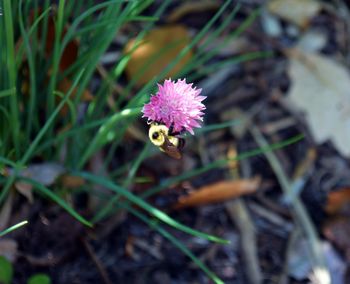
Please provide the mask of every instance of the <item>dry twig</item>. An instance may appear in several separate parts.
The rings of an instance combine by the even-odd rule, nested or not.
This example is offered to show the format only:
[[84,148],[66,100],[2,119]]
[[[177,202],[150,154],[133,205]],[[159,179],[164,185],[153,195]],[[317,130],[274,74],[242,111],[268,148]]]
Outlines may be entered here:
[[[307,238],[310,244],[310,248],[313,258],[315,277],[320,284],[331,284],[330,275],[323,255],[319,238],[318,238],[316,230],[299,196],[295,196],[295,198],[291,200],[291,207],[294,218],[297,224],[299,224],[303,232]],[[286,195],[293,191],[293,187],[295,184],[291,183],[288,178],[284,172],[282,167],[280,163],[273,152],[267,151],[264,153],[272,168],[275,173],[283,191]],[[269,147],[267,142],[257,127],[250,125],[249,129],[252,135],[259,146],[259,147],[264,148]]]

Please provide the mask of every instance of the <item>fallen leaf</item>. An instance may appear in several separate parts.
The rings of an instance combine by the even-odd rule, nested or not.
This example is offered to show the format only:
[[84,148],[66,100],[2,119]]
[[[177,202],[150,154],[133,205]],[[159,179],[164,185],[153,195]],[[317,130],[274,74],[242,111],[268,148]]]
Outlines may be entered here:
[[350,260],[350,221],[348,217],[346,217],[338,216],[338,217],[328,220],[323,227],[323,233],[326,238],[327,239],[333,243],[337,248],[345,254],[345,257],[348,263]]
[[180,6],[178,6],[173,12],[172,11],[168,17],[167,22],[171,23],[176,22],[189,14],[203,12],[210,10],[214,10],[219,8],[220,6],[219,2],[213,1],[203,0],[201,1],[189,1],[180,2]]
[[346,281],[344,283],[346,268],[346,264],[344,260],[339,254],[337,250],[327,241],[323,241],[322,244],[322,250],[324,254],[327,266],[330,272],[331,278],[331,283],[334,284],[339,284],[350,283]]
[[85,184],[85,180],[82,178],[77,176],[67,175],[63,175],[60,180],[61,180],[63,186],[67,188],[77,188]]
[[[145,37],[141,43],[134,49],[136,43],[135,39],[130,40],[127,44],[123,54],[131,53],[130,59],[126,67],[126,72],[130,80],[134,78],[139,86],[149,82],[155,76],[161,73],[165,67],[175,59],[179,54],[190,42],[190,38],[187,30],[184,26],[178,25],[172,25],[164,27],[151,30]],[[187,64],[191,58],[193,54],[191,50],[162,78],[173,77]]]
[[[18,175],[23,177],[27,177],[32,179],[46,186],[52,185],[58,177],[64,173],[65,172],[65,168],[61,165],[57,163],[44,163],[40,164],[32,164],[23,170],[20,171]],[[9,171],[9,175],[13,174],[13,170],[11,168]]]
[[5,202],[2,206],[0,212],[0,232],[6,229],[8,223],[11,216],[12,209],[13,205],[13,192],[10,192]]
[[310,19],[316,15],[320,11],[321,7],[320,2],[313,0],[273,0],[268,3],[267,7],[270,12],[280,17],[285,20],[295,24],[304,29],[309,23]]
[[229,181],[221,181],[210,185],[204,186],[186,196],[180,198],[178,202],[174,205],[174,209],[180,209],[180,208],[197,206],[223,202],[230,199],[239,197],[240,196],[253,193],[257,190],[260,185],[261,181],[260,177],[256,177],[252,179],[245,179]]
[[[43,163],[41,164],[32,164],[23,170],[18,173],[19,176],[24,177],[30,178],[45,186],[49,186],[53,184],[59,176],[63,174],[65,170],[63,166],[57,163]],[[28,183],[23,181],[15,182],[15,186],[18,191],[28,199],[31,204],[33,202],[32,189],[32,185]],[[14,171],[13,169],[7,168],[7,175],[13,175]]]
[[[77,59],[78,55],[79,43],[77,39],[74,38],[69,41],[64,49],[59,63],[59,67],[62,72],[69,68],[75,61]],[[54,49],[54,46],[56,34],[55,23],[52,15],[48,17],[48,22],[46,38],[45,52],[47,58],[50,58]],[[65,25],[61,34],[61,41],[63,39],[69,29],[69,25]]]
[[348,187],[349,188],[344,188],[340,190],[335,191],[328,194],[325,210],[328,214],[339,214],[348,213],[350,216],[350,188]]
[[290,245],[291,246],[289,251],[287,263],[288,269],[288,275],[294,278],[299,281],[307,279],[310,273],[312,268],[312,264],[310,252],[309,243],[306,239],[300,237],[296,237]]
[[328,41],[326,32],[324,31],[319,30],[315,29],[314,31],[313,29],[306,31],[300,38],[297,45],[297,46],[304,51],[309,52],[315,52],[319,51],[324,48]]
[[262,28],[267,35],[271,37],[277,37],[281,35],[283,31],[282,26],[280,22],[275,15],[273,15],[266,10],[268,9],[263,9],[261,12],[261,22]]
[[287,52],[290,60],[290,64],[288,71],[291,81],[291,86],[289,91],[288,98],[293,104],[304,112],[313,136],[317,143],[322,143],[330,139],[338,151],[345,156],[350,156],[350,80],[350,76],[346,68],[336,61],[319,54],[313,53],[307,53],[297,49],[292,49]]
[[130,234],[127,238],[125,245],[125,255],[130,258],[134,258],[133,257],[135,253],[134,244],[135,237],[131,235]]
[[33,204],[34,200],[33,196],[32,185],[24,182],[16,182],[15,185],[16,188],[19,193],[23,195],[27,199],[30,204]]

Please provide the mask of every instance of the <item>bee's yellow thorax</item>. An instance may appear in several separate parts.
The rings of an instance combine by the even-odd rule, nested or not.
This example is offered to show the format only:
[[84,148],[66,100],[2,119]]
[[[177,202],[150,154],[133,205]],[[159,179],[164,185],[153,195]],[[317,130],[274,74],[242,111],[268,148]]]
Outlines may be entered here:
[[174,146],[178,146],[179,140],[177,137],[169,135],[169,128],[162,124],[152,123],[149,130],[149,138],[152,143],[156,146],[161,147],[166,141],[166,139],[170,141]]

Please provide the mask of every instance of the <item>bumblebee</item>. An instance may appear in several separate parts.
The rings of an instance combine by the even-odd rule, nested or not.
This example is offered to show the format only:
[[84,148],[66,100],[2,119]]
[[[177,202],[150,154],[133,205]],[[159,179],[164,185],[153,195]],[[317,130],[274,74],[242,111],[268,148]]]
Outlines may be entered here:
[[151,122],[149,130],[149,138],[152,143],[156,146],[163,152],[164,152],[171,157],[179,160],[182,156],[181,151],[184,147],[186,141],[181,137],[178,136],[182,134],[179,132],[173,132],[173,124],[168,128],[167,126],[159,122]]

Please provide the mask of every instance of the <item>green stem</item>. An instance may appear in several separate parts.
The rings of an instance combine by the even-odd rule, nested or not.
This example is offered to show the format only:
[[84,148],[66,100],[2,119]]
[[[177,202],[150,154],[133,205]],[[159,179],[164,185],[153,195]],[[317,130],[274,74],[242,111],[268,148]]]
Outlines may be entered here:
[[[14,51],[15,51],[12,13],[11,0],[4,0],[4,15],[6,35],[7,62],[7,65],[9,89],[16,89],[16,83],[15,56]],[[20,153],[20,149],[19,132],[20,129],[18,104],[17,93],[13,93],[10,97],[10,114],[11,120],[9,129],[11,129],[16,156],[19,157]]]

